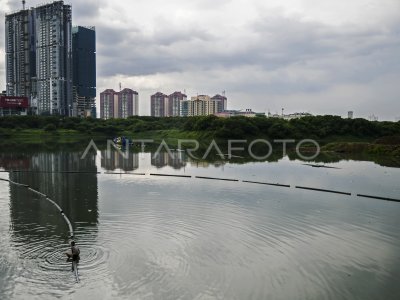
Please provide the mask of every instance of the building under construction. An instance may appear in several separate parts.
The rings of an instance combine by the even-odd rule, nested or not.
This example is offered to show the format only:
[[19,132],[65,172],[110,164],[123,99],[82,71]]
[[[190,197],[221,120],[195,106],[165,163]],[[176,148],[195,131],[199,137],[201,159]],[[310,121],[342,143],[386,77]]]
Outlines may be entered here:
[[[95,109],[96,80],[95,75],[95,40],[94,29],[79,27],[74,31],[75,42],[77,46],[73,54],[72,10],[70,5],[65,5],[63,1],[56,1],[52,3],[38,6],[34,8],[25,9],[25,1],[23,1],[23,10],[6,15],[5,27],[6,47],[6,82],[8,96],[28,96],[30,109],[32,113],[43,115],[55,115],[76,116],[80,110],[80,115],[86,115],[88,108],[92,114]],[[77,74],[75,79],[73,82],[73,74]],[[86,37],[88,41],[83,41]]]

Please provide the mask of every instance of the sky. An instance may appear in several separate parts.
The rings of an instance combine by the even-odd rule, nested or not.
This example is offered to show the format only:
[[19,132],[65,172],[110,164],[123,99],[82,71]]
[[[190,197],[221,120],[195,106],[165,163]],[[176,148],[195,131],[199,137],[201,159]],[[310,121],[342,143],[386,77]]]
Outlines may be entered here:
[[[97,42],[97,94],[108,88],[119,89],[119,82],[125,87],[139,91],[140,115],[150,115],[150,95],[158,91],[168,94],[177,91],[185,91],[189,97],[204,94],[214,95],[226,91],[229,109],[244,109],[251,108],[255,111],[277,113],[283,108],[285,113],[306,112],[313,114],[330,114],[346,116],[348,111],[354,111],[354,116],[367,118],[373,114],[381,120],[395,120],[400,117],[400,0],[214,0],[144,0],[126,1],[94,0],[64,1],[72,6],[73,25],[96,26]],[[0,89],[5,90],[4,19],[0,23]],[[4,14],[22,7],[21,1],[0,0],[0,15],[4,18]],[[44,1],[27,0],[27,6],[36,6]]]

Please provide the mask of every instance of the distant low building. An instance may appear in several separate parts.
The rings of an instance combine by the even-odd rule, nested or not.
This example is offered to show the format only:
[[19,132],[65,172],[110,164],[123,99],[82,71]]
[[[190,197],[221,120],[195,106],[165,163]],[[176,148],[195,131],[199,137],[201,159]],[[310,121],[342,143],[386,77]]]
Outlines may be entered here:
[[353,115],[354,115],[353,111],[348,111],[348,119],[353,119]]
[[225,118],[237,116],[254,117],[258,116],[265,117],[265,113],[263,112],[255,112],[251,110],[253,109],[245,109],[244,111],[242,110],[225,110],[222,112],[214,114],[219,117],[225,117]]
[[27,114],[29,107],[29,102],[28,97],[6,96],[2,95],[1,97],[0,95],[0,116],[19,115],[27,115]]
[[300,112],[302,113],[283,114],[271,114],[269,111],[268,116],[270,118],[281,118],[286,120],[297,119],[301,118],[306,117],[312,116],[312,114],[308,113]]

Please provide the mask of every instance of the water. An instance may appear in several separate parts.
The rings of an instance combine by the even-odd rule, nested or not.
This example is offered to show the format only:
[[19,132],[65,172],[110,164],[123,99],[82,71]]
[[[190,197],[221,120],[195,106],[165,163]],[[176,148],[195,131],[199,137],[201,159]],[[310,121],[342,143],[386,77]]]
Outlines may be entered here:
[[[399,198],[400,169],[379,166],[373,162],[349,160],[326,164],[337,169],[313,168],[300,161],[283,158],[275,162],[253,162],[238,164],[223,162],[195,162],[176,152],[172,160],[167,154],[152,159],[151,153],[132,153],[127,161],[115,154],[109,160],[100,152],[81,161],[82,151],[68,150],[46,151],[31,151],[3,152],[0,157],[0,170],[25,170],[30,172],[0,173],[0,177],[27,184],[46,194],[60,205],[73,224],[77,242],[81,250],[81,260],[79,264],[80,283],[76,283],[69,263],[63,253],[68,249],[68,228],[61,216],[51,204],[26,189],[0,181],[0,299],[51,299],[55,298],[78,299],[369,299],[400,299],[398,280],[400,276],[400,203],[357,197],[357,193]],[[155,177],[151,173],[205,176],[236,179],[240,182],[217,181],[195,178]],[[334,189],[353,193],[349,196],[295,189],[295,185]],[[240,180],[260,181],[289,184],[289,188],[244,183]]]

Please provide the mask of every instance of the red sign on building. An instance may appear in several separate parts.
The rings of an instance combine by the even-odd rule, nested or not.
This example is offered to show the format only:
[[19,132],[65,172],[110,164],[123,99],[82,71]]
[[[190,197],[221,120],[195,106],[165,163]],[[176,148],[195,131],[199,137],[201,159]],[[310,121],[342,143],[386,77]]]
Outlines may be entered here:
[[29,106],[28,99],[27,97],[7,96],[0,96],[0,108],[28,108]]

